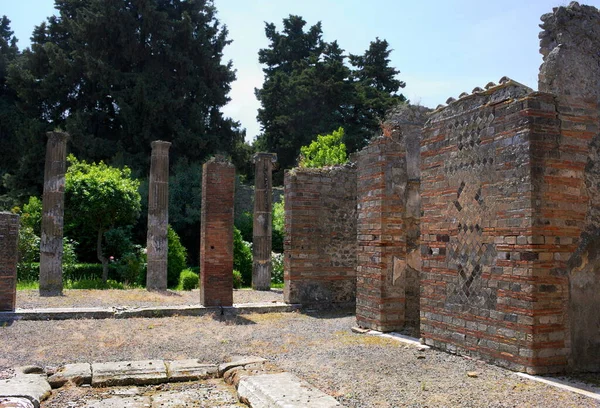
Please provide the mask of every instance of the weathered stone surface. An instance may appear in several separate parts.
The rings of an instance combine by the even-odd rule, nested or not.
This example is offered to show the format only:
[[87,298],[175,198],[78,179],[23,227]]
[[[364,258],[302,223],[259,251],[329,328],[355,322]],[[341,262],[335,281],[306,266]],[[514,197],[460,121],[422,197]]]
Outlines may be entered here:
[[69,381],[71,381],[77,385],[84,384],[91,384],[92,377],[91,366],[89,363],[77,363],[73,364],[69,364],[59,367],[57,371],[47,379],[52,388],[59,388]]
[[18,253],[19,219],[18,215],[6,212],[0,212],[0,312],[10,312],[15,311]]
[[0,397],[0,408],[35,408],[35,406],[29,399],[23,398],[12,397],[4,398]]
[[235,167],[224,159],[218,157],[209,161],[203,165],[202,184],[201,240],[200,257],[200,303],[205,306],[231,306],[233,302],[233,209],[235,178]]
[[333,398],[316,389],[292,374],[288,373],[280,373],[278,374],[269,374],[245,377],[241,379],[238,388],[238,395],[241,401],[247,402],[251,407],[270,407],[303,408],[307,407],[318,408],[341,407],[342,405]]
[[161,360],[145,360],[141,361],[128,361],[118,362],[96,363],[92,363],[92,386],[96,387],[105,386],[128,385],[140,385],[157,384],[165,382],[168,380],[167,372],[165,362]]
[[64,205],[64,196],[66,165],[66,147],[69,134],[62,132],[47,132],[48,139],[45,165],[42,221],[40,243],[40,265],[39,288],[40,296],[58,296],[62,294],[63,279],[62,272]]
[[151,143],[152,149],[149,182],[147,248],[147,273],[146,286],[148,290],[167,290],[167,265],[168,247],[167,230],[168,226],[169,182],[169,152],[170,142],[162,141],[154,141]]
[[169,381],[188,381],[211,378],[217,376],[217,366],[213,364],[205,364],[196,359],[165,361]]
[[[540,39],[540,51],[544,57],[539,77],[539,89],[555,94],[561,137],[553,140],[553,148],[540,157],[548,165],[543,168],[543,175],[547,181],[539,186],[540,209],[545,216],[536,221],[541,225],[540,231],[553,245],[542,253],[546,266],[542,273],[561,276],[561,283],[544,286],[544,291],[556,299],[557,314],[548,317],[552,324],[559,324],[565,331],[547,334],[568,351],[570,369],[578,371],[600,371],[600,337],[597,332],[600,325],[600,253],[598,249],[600,237],[600,126],[598,114],[600,109],[600,10],[572,1],[568,6],[554,8],[552,12],[542,16]],[[568,288],[563,282],[568,278]],[[566,300],[559,305],[559,299]]]
[[218,374],[221,378],[225,372],[230,369],[236,367],[243,367],[247,365],[252,364],[267,362],[267,360],[263,358],[255,356],[234,356],[231,362],[227,362],[223,363],[218,366]]
[[105,399],[99,400],[91,400],[86,402],[85,408],[144,408],[155,407],[152,404],[152,399],[148,396],[135,396],[131,397],[110,397]]
[[226,383],[234,386],[237,388],[241,379],[247,376],[280,373],[284,371],[277,366],[267,361],[264,362],[247,364],[248,365],[234,367],[224,372],[223,379]]
[[284,298],[287,303],[298,303],[305,306],[354,305],[356,296],[356,227],[357,221],[356,198],[356,168],[352,165],[318,169],[294,169],[285,173],[285,221]]
[[36,408],[40,407],[40,402],[47,398],[50,394],[51,388],[44,375],[32,374],[28,374],[26,375],[20,375],[14,378],[4,380],[0,380],[0,398],[13,397],[28,399],[33,405]]
[[253,158],[255,165],[255,193],[253,227],[253,259],[252,288],[255,290],[270,290],[272,267],[271,262],[272,240],[272,168],[277,159],[276,154],[268,153],[256,153]]

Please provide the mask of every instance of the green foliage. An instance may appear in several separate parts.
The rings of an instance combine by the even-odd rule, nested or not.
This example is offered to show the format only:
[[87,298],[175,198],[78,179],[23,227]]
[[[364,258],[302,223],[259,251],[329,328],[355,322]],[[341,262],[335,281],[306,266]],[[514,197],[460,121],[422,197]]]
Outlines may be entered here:
[[131,171],[126,166],[122,169],[111,167],[102,162],[89,164],[84,161],[79,161],[71,154],[68,158],[70,165],[66,174],[65,197],[65,229],[68,236],[77,236],[81,241],[82,245],[87,245],[88,253],[92,249],[88,247],[95,242],[97,259],[105,266],[103,279],[107,280],[108,266],[108,260],[104,255],[102,245],[104,233],[112,228],[133,223],[139,217],[141,196],[138,191],[139,182],[131,177]]
[[181,243],[179,237],[170,225],[168,227],[168,248],[167,285],[169,288],[173,288],[177,286],[179,277],[181,273],[186,267],[187,252],[185,248]]
[[233,270],[233,287],[234,289],[238,289],[242,288],[243,284],[243,281],[242,276],[240,272],[236,270]]
[[346,146],[342,141],[344,134],[344,129],[340,127],[337,131],[327,135],[317,135],[317,139],[312,141],[309,146],[303,146],[300,148],[301,154],[300,167],[313,168],[317,168],[336,165],[343,164],[347,161]]
[[283,247],[285,232],[285,213],[284,208],[285,206],[283,198],[281,201],[273,204],[272,221],[272,251],[281,253],[284,249]]
[[278,253],[272,252],[271,255],[272,270],[271,281],[272,284],[282,284],[284,281],[284,253]]
[[42,200],[35,196],[31,196],[26,204],[24,204],[22,210],[19,212],[20,216],[20,222],[22,227],[31,227],[36,235],[41,235],[42,205]]
[[264,66],[265,80],[261,89],[256,90],[257,99],[262,103],[257,117],[265,132],[257,138],[256,149],[277,153],[281,169],[273,178],[281,182],[282,170],[293,166],[302,146],[308,145],[314,136],[342,127],[346,130],[344,141],[350,153],[363,147],[374,133],[379,132],[379,124],[386,110],[405,99],[397,90],[405,85],[394,77],[400,72],[389,66],[389,44],[384,40],[375,39],[364,54],[346,56],[336,41],[324,42],[322,27],[319,23],[305,30],[306,22],[299,16],[292,15],[283,20],[283,29],[280,33],[272,23],[266,23],[265,32],[270,46],[259,51],[259,60]]
[[179,277],[178,290],[182,290],[189,291],[198,288],[199,284],[199,278],[198,274],[194,272],[189,269],[184,269],[181,273]]
[[247,286],[251,285],[252,279],[252,265],[253,263],[252,248],[251,244],[243,240],[240,231],[234,227],[234,256],[233,269],[239,271],[242,277],[243,285]]
[[128,284],[139,283],[139,277],[146,274],[146,258],[142,251],[142,247],[139,245],[134,245],[131,251],[123,254],[120,258],[116,259],[110,263],[110,268],[114,273],[119,281]]
[[253,242],[253,215],[250,211],[245,211],[234,220],[235,227],[239,230],[242,236],[242,239],[248,242]]

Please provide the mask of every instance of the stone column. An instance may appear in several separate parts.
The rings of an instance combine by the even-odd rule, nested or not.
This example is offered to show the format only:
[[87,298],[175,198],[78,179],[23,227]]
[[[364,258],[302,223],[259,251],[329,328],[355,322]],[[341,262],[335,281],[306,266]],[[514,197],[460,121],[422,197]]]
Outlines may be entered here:
[[169,151],[171,143],[163,141],[152,141],[152,150],[149,183],[148,218],[147,245],[147,275],[146,286],[147,290],[167,290],[167,267],[168,245],[167,231],[168,227]]
[[217,157],[204,164],[202,178],[201,238],[200,259],[200,303],[205,306],[231,306],[233,302],[233,231],[234,209],[235,167],[223,158]]
[[18,249],[19,216],[8,212],[0,212],[0,312],[14,312],[16,300],[16,290],[17,271]]
[[48,140],[45,165],[42,220],[40,250],[40,275],[39,288],[40,296],[58,296],[62,295],[63,280],[62,275],[63,237],[64,205],[64,198],[66,163],[66,147],[69,134],[64,132],[47,132]]
[[253,227],[253,261],[252,286],[254,290],[270,290],[272,267],[271,262],[272,240],[272,168],[277,159],[276,154],[270,153],[256,153],[253,158],[255,165],[255,193]]

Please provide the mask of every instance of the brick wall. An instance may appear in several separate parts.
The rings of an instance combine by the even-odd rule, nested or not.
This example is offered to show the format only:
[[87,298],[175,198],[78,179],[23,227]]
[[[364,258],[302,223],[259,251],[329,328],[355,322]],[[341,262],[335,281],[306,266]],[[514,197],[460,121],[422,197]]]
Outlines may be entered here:
[[0,212],[0,312],[15,310],[18,250],[19,216],[11,213],[4,212]]
[[419,231],[420,203],[419,193],[420,175],[419,142],[421,135],[421,128],[425,121],[427,109],[402,105],[389,115],[383,127],[384,136],[373,140],[357,157],[358,177],[358,207],[357,304],[356,315],[358,324],[363,327],[385,331],[404,329],[417,336],[419,329],[420,264]]
[[351,305],[355,303],[356,285],[356,169],[350,166],[341,166],[324,169],[294,169],[285,173],[285,211],[284,276],[285,284],[284,297],[286,302],[307,305]]
[[545,254],[552,249],[559,233],[553,234],[551,244],[538,228],[546,212],[536,197],[548,186],[548,179],[544,177],[545,158],[549,156],[560,131],[554,99],[550,94],[530,93],[530,89],[504,78],[502,84],[464,97],[435,112],[424,129],[421,147],[422,163],[422,256],[421,331],[427,343],[449,351],[476,355],[512,369],[537,373],[562,370],[566,364],[568,349],[565,340],[565,321],[562,306],[567,298],[567,279],[554,272]]
[[203,165],[202,185],[201,239],[200,254],[200,296],[201,304],[205,306],[231,306],[233,302],[233,228],[235,169],[232,164],[216,157]]

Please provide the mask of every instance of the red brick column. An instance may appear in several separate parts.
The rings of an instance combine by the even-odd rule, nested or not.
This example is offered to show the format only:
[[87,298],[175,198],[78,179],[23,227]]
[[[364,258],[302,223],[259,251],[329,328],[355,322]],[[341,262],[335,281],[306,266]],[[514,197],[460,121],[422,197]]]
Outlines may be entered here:
[[403,327],[406,303],[403,273],[406,266],[406,238],[404,233],[403,216],[405,210],[403,199],[394,188],[394,184],[407,183],[405,153],[400,144],[389,138],[383,137],[373,141],[359,154],[357,190],[358,214],[357,234],[358,240],[356,317],[359,326],[384,331],[392,331]]
[[202,183],[201,243],[200,252],[200,301],[203,306],[231,306],[233,302],[233,226],[234,204],[235,169],[232,164],[220,158],[215,158],[204,164],[203,168]]
[[152,148],[151,164],[149,184],[148,220],[147,243],[147,279],[146,286],[148,290],[167,290],[167,273],[168,241],[167,236],[168,222],[169,156],[169,148],[171,143],[163,141],[153,141],[151,144]]
[[47,147],[44,180],[43,207],[40,249],[40,272],[39,291],[41,296],[58,296],[62,294],[63,281],[62,272],[63,238],[64,208],[64,198],[66,163],[66,147],[69,134],[62,132],[48,132],[48,142]]
[[0,312],[11,311],[15,311],[18,250],[19,215],[5,212],[0,212]]

